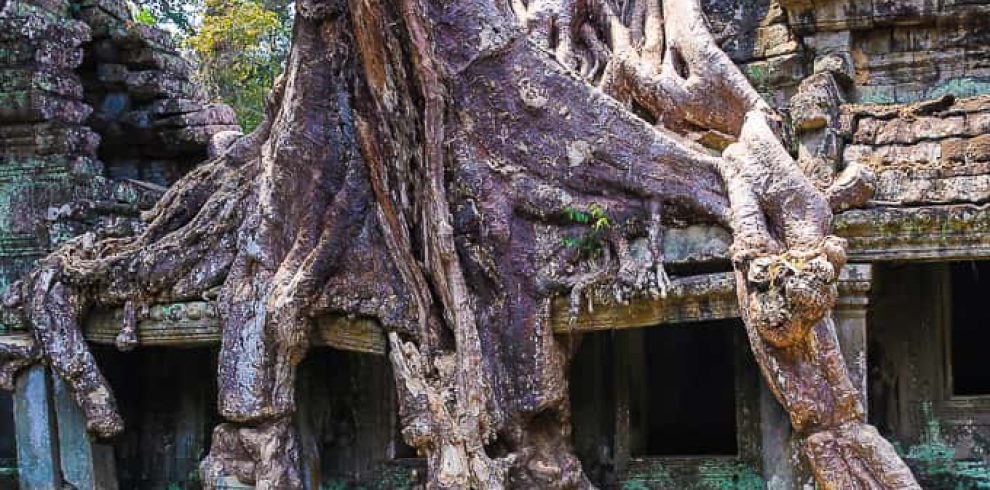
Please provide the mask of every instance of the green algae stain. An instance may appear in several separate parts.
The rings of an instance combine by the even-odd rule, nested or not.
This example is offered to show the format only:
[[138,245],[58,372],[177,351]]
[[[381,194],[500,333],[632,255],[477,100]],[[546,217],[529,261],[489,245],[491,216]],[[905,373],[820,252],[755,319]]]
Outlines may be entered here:
[[634,481],[629,481],[625,482],[621,485],[622,490],[650,490],[642,481],[636,480],[632,480]]
[[952,79],[940,85],[927,90],[922,99],[936,99],[948,95],[952,95],[958,97],[970,97],[979,95],[990,94],[990,81],[982,81],[971,78],[959,78]]
[[762,477],[749,465],[741,463],[728,463],[715,462],[703,464],[698,470],[703,488],[714,490],[761,490],[767,487]]
[[990,94],[990,81],[974,79],[969,77],[951,79],[933,87],[927,89],[915,96],[899,96],[888,89],[881,87],[862,86],[857,88],[859,94],[858,103],[867,104],[889,105],[907,103],[923,100],[936,99],[948,95],[959,97],[969,97]]
[[925,425],[919,444],[911,446],[903,456],[920,481],[932,486],[957,490],[990,489],[990,465],[981,460],[956,460],[956,450],[946,442],[943,436],[940,421],[934,416],[931,403],[926,401],[922,406]]
[[687,467],[679,463],[673,470],[661,462],[652,463],[647,467],[639,470],[621,483],[621,490],[669,490],[764,490],[767,484],[751,465],[742,462],[729,460],[723,461],[713,461],[709,460]]

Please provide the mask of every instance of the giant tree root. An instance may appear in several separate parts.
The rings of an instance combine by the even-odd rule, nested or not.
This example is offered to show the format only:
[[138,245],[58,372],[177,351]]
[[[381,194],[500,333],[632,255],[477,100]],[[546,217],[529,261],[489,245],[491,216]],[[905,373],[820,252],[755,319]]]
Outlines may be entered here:
[[[8,374],[40,355],[67,381],[93,432],[108,438],[123,429],[111,392],[81,337],[80,321],[93,306],[126,306],[188,300],[216,290],[223,329],[218,374],[220,412],[229,422],[217,427],[202,473],[208,486],[228,476],[264,488],[299,488],[298,445],[291,426],[296,368],[307,352],[312,319],[329,313],[375,318],[388,331],[404,438],[428,459],[430,488],[590,487],[570,449],[567,371],[571,346],[555,340],[549,323],[550,299],[598,285],[662,293],[665,281],[658,233],[664,220],[719,223],[731,229],[740,304],[752,347],[771,389],[790,415],[820,484],[848,488],[917,488],[902,462],[864,421],[829,320],[845,243],[829,235],[831,210],[849,195],[861,200],[865,187],[850,181],[828,197],[810,184],[779,141],[779,119],[714,42],[697,0],[634,1],[622,11],[610,0],[518,0],[511,5],[491,0],[299,0],[290,57],[259,129],[177,183],[159,202],[141,236],[93,242],[78,238],[46,259],[15,289],[7,305],[19,311],[34,333],[37,351],[1,353]],[[648,238],[652,257],[644,264],[631,260],[630,238]],[[719,135],[725,149],[719,157],[695,143],[701,133]],[[120,347],[131,348],[135,318],[127,314]],[[573,217],[598,215],[593,225]]]
[[299,449],[298,438],[289,419],[278,419],[255,427],[224,423],[215,428],[212,438],[210,452],[200,464],[200,473],[204,489],[211,490],[222,484],[225,478],[234,477],[241,483],[252,485],[258,490],[273,490],[287,488],[302,488],[302,480],[299,471]]

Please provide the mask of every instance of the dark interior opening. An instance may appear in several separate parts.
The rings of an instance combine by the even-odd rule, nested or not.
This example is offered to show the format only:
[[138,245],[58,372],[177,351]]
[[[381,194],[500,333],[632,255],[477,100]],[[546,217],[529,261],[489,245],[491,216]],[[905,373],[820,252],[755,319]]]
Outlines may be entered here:
[[318,471],[314,471],[329,488],[346,482],[352,488],[375,485],[389,462],[398,459],[416,457],[415,450],[404,444],[399,433],[393,376],[388,358],[384,356],[342,351],[329,348],[313,348],[300,365],[297,380],[297,418],[304,455],[304,465],[318,465]]
[[641,356],[642,365],[631,366],[630,383],[631,452],[633,456],[668,456],[733,455],[738,454],[735,386],[736,340],[741,329],[737,320],[673,325],[644,329],[642,341],[630,343],[630,349],[643,348]]
[[112,441],[119,487],[131,489],[159,489],[174,485],[183,488],[198,481],[198,465],[208,450],[212,430],[220,421],[216,405],[216,379],[217,349],[210,347],[172,349],[148,347],[123,354],[111,346],[93,345],[92,349],[113,390],[125,423],[125,432]]
[[[123,434],[112,441],[119,485],[123,489],[199,488],[198,465],[208,451],[213,430],[222,421],[217,412],[217,351],[216,347],[190,348],[143,348],[127,353],[118,352],[113,346],[93,345],[93,350],[114,392],[126,426]],[[400,443],[392,377],[388,357],[320,348],[312,348],[298,370],[296,421],[299,431],[303,470],[306,474],[319,476],[322,483],[329,485],[344,483],[355,487],[378,481],[384,464],[397,458],[415,456],[414,450]]]
[[[581,334],[578,348],[570,368],[570,390],[574,448],[589,479],[603,487],[610,487],[617,478],[614,453],[618,437],[624,437],[631,457],[706,456],[739,456],[737,409],[737,368],[757,376],[752,368],[741,321],[735,319]],[[627,405],[629,411],[628,434],[617,434],[616,429],[625,425],[616,419],[619,405]]]
[[[16,468],[16,449],[13,410],[13,397],[11,393],[4,390],[0,390],[0,470],[7,468]],[[0,488],[4,488],[1,484]]]
[[614,442],[616,389],[614,367],[614,338],[618,333],[609,331],[580,334],[579,346],[570,366],[569,381],[574,451],[581,461],[583,470],[590,480],[601,488],[610,488],[614,477],[614,457],[612,453]]
[[987,366],[986,348],[990,343],[990,308],[987,308],[987,299],[990,295],[990,261],[966,261],[952,264],[951,273],[951,354],[952,386],[954,395],[990,395],[990,370]]

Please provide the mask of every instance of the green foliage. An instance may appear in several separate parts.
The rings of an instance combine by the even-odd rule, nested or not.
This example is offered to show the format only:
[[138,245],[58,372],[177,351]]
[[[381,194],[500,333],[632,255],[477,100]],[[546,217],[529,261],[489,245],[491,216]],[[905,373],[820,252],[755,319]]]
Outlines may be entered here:
[[201,0],[135,0],[129,5],[135,22],[151,26],[159,27],[172,32],[181,37],[192,35],[195,31],[195,27],[202,12]]
[[145,7],[136,8],[133,15],[134,21],[137,23],[149,26],[154,26],[158,24],[158,20],[149,8]]
[[591,203],[586,211],[568,207],[564,211],[565,218],[571,223],[588,226],[588,228],[581,237],[566,237],[561,241],[565,247],[579,250],[583,257],[596,257],[601,254],[602,244],[602,236],[614,224],[603,207],[596,203]]
[[263,4],[253,0],[206,0],[204,17],[200,29],[186,40],[186,45],[200,61],[199,78],[211,95],[231,106],[237,114],[242,128],[246,131],[251,131],[259,124],[263,116],[264,100],[274,81],[280,72],[289,47],[290,21],[286,6],[279,7],[282,11],[271,10]]

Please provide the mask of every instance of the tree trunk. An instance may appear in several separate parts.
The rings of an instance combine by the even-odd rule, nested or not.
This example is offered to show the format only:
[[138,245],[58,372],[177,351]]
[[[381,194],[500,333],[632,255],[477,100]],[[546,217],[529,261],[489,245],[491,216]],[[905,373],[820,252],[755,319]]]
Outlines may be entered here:
[[[830,193],[811,186],[780,141],[778,117],[713,41],[698,0],[630,1],[620,16],[612,0],[381,0],[300,0],[287,70],[272,92],[265,121],[257,130],[171,187],[151,213],[146,232],[133,238],[93,242],[82,236],[52,254],[6,298],[32,326],[39,352],[7,353],[9,370],[22,367],[25,357],[43,356],[70,386],[94,434],[109,438],[123,429],[112,394],[81,337],[80,318],[95,305],[124,305],[130,313],[142,305],[195,298],[216,290],[223,327],[218,379],[221,424],[201,468],[207,486],[228,475],[263,488],[299,488],[299,448],[292,424],[295,369],[307,352],[312,319],[330,313],[375,317],[388,332],[404,438],[427,457],[431,488],[590,488],[571,447],[566,371],[572,347],[554,339],[548,319],[552,297],[569,294],[576,309],[586,289],[608,288],[620,297],[666,293],[660,228],[671,220],[715,223],[731,228],[740,305],[754,353],[774,394],[790,415],[816,477],[823,488],[919,488],[904,464],[865,419],[838,348],[830,315],[838,272],[844,263],[844,242],[831,235]],[[627,241],[641,236],[650,241],[650,260],[632,259]],[[694,142],[701,133],[717,134],[721,148],[705,148]],[[121,347],[127,347],[134,320],[125,314]]]

